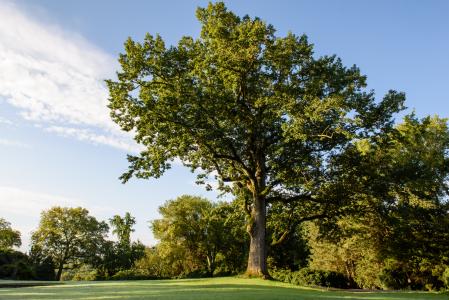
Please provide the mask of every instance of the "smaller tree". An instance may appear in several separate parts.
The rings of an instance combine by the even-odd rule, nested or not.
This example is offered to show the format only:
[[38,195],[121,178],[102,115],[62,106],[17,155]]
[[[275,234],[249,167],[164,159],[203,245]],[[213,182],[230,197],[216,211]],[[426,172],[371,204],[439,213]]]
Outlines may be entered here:
[[106,276],[111,276],[120,270],[125,270],[131,268],[136,260],[142,258],[145,254],[145,246],[139,241],[135,242],[131,242],[131,233],[135,230],[131,227],[137,223],[128,211],[123,218],[117,214],[108,220],[112,228],[112,233],[117,236],[118,240],[116,243],[109,241],[103,244],[101,252],[101,258],[96,265],[101,269],[102,269]]
[[121,216],[117,215],[110,219],[109,222],[113,229],[113,234],[114,234],[118,237],[119,241],[120,244],[129,246],[131,242],[131,234],[135,230],[131,227],[136,224],[135,218],[131,216],[131,215],[128,211],[123,218]]
[[15,246],[20,248],[21,244],[20,232],[16,230],[12,229],[11,224],[4,219],[0,217],[0,249],[10,249],[14,247]]
[[60,280],[63,269],[71,264],[72,268],[80,263],[88,263],[95,258],[98,251],[103,243],[108,230],[108,225],[104,222],[99,222],[92,216],[90,216],[88,210],[80,207],[75,208],[63,207],[54,207],[41,213],[41,217],[38,229],[32,235],[32,252],[39,252],[41,256],[51,258],[57,269],[56,280]]
[[199,197],[184,195],[174,200],[167,201],[163,206],[159,207],[159,212],[162,216],[162,219],[155,220],[151,222],[153,233],[156,238],[160,240],[159,248],[171,251],[163,251],[168,256],[174,255],[174,249],[178,257],[181,252],[184,257],[192,262],[185,271],[185,266],[178,270],[183,273],[188,273],[197,269],[201,269],[206,264],[210,270],[214,268],[215,254],[213,247],[209,242],[211,239],[211,231],[207,231],[207,214],[213,207],[212,203],[206,199]]
[[242,254],[247,253],[247,242],[245,234],[245,214],[237,206],[224,203],[213,203],[204,198],[185,195],[173,200],[168,201],[158,209],[163,218],[152,221],[153,235],[161,241],[157,248],[163,256],[177,258],[181,257],[183,264],[175,263],[178,268],[178,273],[187,273],[197,270],[203,270],[212,276],[220,262],[226,265],[222,269],[226,272],[233,272],[240,270],[246,258],[242,258]]

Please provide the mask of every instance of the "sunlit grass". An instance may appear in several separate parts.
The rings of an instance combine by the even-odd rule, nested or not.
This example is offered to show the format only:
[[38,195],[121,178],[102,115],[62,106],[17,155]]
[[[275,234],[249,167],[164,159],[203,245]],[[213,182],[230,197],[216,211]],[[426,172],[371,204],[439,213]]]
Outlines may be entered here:
[[[444,294],[420,292],[354,292],[332,291],[321,289],[299,287],[279,282],[256,279],[246,279],[230,277],[226,278],[173,280],[135,281],[80,282],[67,282],[61,285],[54,285],[14,288],[0,288],[0,299],[22,299],[26,300],[35,299],[162,299],[179,300],[196,299],[228,300],[251,299],[258,300],[281,299],[369,299],[373,300],[390,299],[449,299],[448,294]],[[6,282],[0,281],[0,286]]]

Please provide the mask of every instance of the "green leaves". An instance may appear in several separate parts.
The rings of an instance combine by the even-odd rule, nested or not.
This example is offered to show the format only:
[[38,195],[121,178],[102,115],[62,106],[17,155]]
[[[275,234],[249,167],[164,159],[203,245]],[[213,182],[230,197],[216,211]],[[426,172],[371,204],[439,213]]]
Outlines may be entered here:
[[103,242],[108,230],[108,225],[104,222],[98,222],[94,217],[90,216],[87,210],[80,207],[74,208],[54,207],[50,209],[42,212],[38,229],[32,233],[32,252],[38,252],[40,256],[47,258],[51,258],[53,262],[59,268],[57,280],[59,280],[64,266],[69,263],[76,265],[81,262],[89,262],[93,260]]
[[[324,265],[330,262],[328,255],[334,257],[331,269],[342,263],[354,267],[355,280],[361,285],[389,286],[388,281],[398,277],[399,272],[407,276],[399,288],[423,286],[428,283],[436,287],[442,284],[434,273],[435,266],[448,265],[449,249],[447,229],[449,228],[448,197],[449,170],[448,166],[449,132],[446,120],[436,116],[419,119],[412,114],[405,116],[403,122],[393,126],[384,128],[381,134],[367,138],[356,140],[354,146],[350,148],[333,163],[336,178],[345,186],[349,196],[353,198],[352,204],[353,210],[337,222],[337,230],[323,229],[327,236],[333,236],[333,243],[323,242],[314,245],[313,256],[316,265]],[[346,242],[357,241],[349,244],[350,254],[359,253],[359,257],[338,258],[341,254],[332,254],[344,248]],[[394,267],[389,263],[394,262]],[[370,262],[363,258],[369,258]]]
[[[254,215],[263,215],[259,226],[265,227],[265,204],[256,207],[257,203],[279,203],[276,209],[289,211],[291,202],[296,202],[294,213],[290,217],[300,220],[315,218],[330,218],[352,208],[359,198],[351,188],[351,175],[344,168],[355,169],[349,162],[360,163],[359,152],[354,152],[354,144],[361,139],[374,140],[392,129],[393,115],[403,108],[404,94],[391,91],[380,101],[376,102],[373,92],[365,92],[366,78],[356,66],[346,67],[336,55],[316,57],[305,35],[299,36],[289,33],[284,37],[276,36],[274,27],[257,18],[239,17],[229,11],[222,1],[197,10],[197,16],[202,26],[200,38],[183,37],[177,45],[166,46],[161,38],[147,35],[142,43],[127,40],[124,53],[120,55],[121,70],[117,74],[117,80],[108,80],[110,106],[112,119],[125,130],[135,132],[135,140],[146,148],[137,156],[128,156],[129,170],[120,177],[125,182],[134,176],[140,178],[161,177],[175,158],[198,174],[198,183],[205,183],[209,175],[216,176],[219,191],[246,195],[244,211]],[[266,247],[262,238],[257,238],[261,247]]]
[[10,249],[13,247],[20,247],[21,245],[20,231],[14,230],[11,226],[11,224],[4,219],[0,217],[0,250]]
[[116,235],[117,235],[120,244],[126,247],[130,247],[131,241],[130,236],[132,231],[133,233],[134,231],[133,226],[136,222],[134,216],[133,218],[129,212],[127,212],[123,218],[121,216],[117,215],[113,216],[109,221],[109,222],[113,229],[112,233]]
[[[117,75],[118,81],[109,80],[111,117],[125,130],[136,132],[135,139],[147,148],[138,156],[129,156],[130,168],[121,178],[125,182],[133,176],[142,178],[159,177],[170,167],[170,161],[177,158],[193,170],[200,171],[200,177],[216,171],[220,182],[239,182],[241,186],[255,185],[257,168],[264,168],[264,181],[256,184],[287,188],[283,183],[297,177],[298,173],[288,174],[287,170],[300,169],[302,173],[326,163],[323,151],[332,151],[346,146],[353,139],[359,136],[367,136],[374,130],[391,123],[392,114],[402,108],[403,95],[392,92],[380,104],[375,104],[373,95],[362,92],[366,79],[356,67],[345,68],[336,56],[314,57],[312,45],[308,43],[306,36],[296,36],[290,32],[286,37],[276,37],[274,28],[257,18],[239,17],[227,10],[222,2],[198,9],[197,16],[202,25],[201,38],[183,37],[176,46],[166,47],[162,39],[147,34],[142,44],[129,39],[125,44],[125,53],[120,55],[121,70]],[[220,188],[227,189],[221,183]]]
[[[208,270],[212,276],[214,269],[218,267],[220,262],[224,262],[224,269],[241,270],[243,263],[242,252],[247,247],[244,228],[245,224],[244,213],[235,204],[219,203],[213,203],[206,199],[188,195],[184,195],[168,201],[158,209],[163,218],[151,221],[151,225],[154,236],[159,239],[158,252],[164,259],[170,261],[172,257],[183,257],[183,272],[187,273],[197,269]],[[181,274],[173,274],[170,276],[177,276]]]

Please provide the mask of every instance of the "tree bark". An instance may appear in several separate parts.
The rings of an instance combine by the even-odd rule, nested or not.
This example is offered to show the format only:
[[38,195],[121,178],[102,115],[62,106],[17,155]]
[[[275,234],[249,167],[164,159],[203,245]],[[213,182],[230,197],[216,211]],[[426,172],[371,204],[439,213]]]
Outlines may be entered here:
[[58,271],[56,276],[56,280],[59,281],[60,281],[63,269],[64,264],[65,263],[61,262],[58,267]]
[[246,274],[248,276],[253,276],[265,278],[269,278],[266,260],[267,253],[266,244],[266,199],[263,197],[255,197],[253,206],[251,212],[251,219],[249,225],[248,223],[247,231],[250,237],[250,245],[247,269]]
[[211,255],[207,255],[208,272],[211,277],[213,277],[213,275],[215,268],[215,257],[212,253]]

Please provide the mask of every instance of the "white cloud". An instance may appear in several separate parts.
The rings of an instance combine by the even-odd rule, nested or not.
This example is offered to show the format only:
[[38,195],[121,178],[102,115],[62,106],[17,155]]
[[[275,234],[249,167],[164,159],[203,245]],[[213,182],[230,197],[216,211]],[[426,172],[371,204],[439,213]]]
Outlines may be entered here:
[[94,144],[102,144],[111,146],[120,149],[131,152],[137,152],[140,148],[136,145],[124,140],[117,139],[110,136],[105,135],[97,134],[88,129],[75,128],[71,127],[51,126],[45,129],[46,131],[55,133],[61,136],[74,138],[81,141],[87,141]]
[[0,118],[0,125],[12,126],[14,125],[13,122],[8,119],[1,117]]
[[[99,49],[75,33],[68,32],[56,26],[42,23],[35,20],[23,12],[14,4],[10,2],[0,2],[0,97],[6,98],[6,102],[16,107],[23,118],[33,122],[43,124],[43,127],[54,126],[66,126],[83,131],[88,126],[91,138],[79,139],[85,141],[103,144],[129,151],[136,151],[135,144],[127,133],[122,132],[118,126],[110,119],[107,104],[108,92],[103,80],[112,77],[118,66],[113,57]],[[66,136],[78,138],[80,134],[66,134]],[[95,133],[98,137],[92,138]]]
[[0,145],[5,146],[13,147],[26,148],[30,148],[30,146],[29,145],[18,141],[5,139],[4,138],[0,138]]

